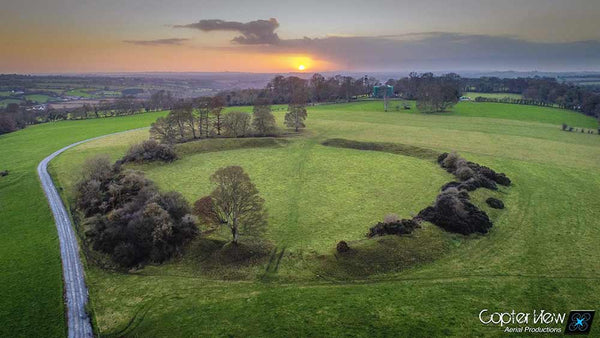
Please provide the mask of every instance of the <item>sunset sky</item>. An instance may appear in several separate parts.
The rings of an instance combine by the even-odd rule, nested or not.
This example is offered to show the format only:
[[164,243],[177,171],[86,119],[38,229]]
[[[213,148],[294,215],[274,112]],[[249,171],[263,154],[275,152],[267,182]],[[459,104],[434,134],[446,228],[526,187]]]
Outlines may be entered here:
[[21,0],[2,3],[0,10],[0,73],[80,73],[84,72],[201,71],[288,72],[304,64],[306,72],[323,71],[400,71],[525,70],[564,71],[573,70],[600,70],[600,1],[582,0],[557,1],[553,0],[474,0],[452,1],[437,0],[403,1],[282,1],[116,0]]

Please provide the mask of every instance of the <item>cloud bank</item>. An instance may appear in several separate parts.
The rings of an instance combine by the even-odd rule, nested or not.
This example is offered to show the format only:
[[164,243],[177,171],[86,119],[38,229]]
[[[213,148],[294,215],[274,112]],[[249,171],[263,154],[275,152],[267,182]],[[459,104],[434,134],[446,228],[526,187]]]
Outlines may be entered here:
[[241,34],[232,40],[233,46],[216,48],[241,52],[278,53],[287,53],[307,55],[330,62],[348,70],[472,70],[476,69],[551,70],[568,70],[599,69],[600,41],[595,40],[566,42],[536,42],[509,36],[499,36],[436,32],[375,36],[330,36],[322,38],[281,39],[275,31],[280,25],[274,17],[268,20],[257,20],[244,23],[240,22],[219,20],[201,20],[196,23],[174,26],[178,28],[191,28],[206,32],[219,31],[233,31]]

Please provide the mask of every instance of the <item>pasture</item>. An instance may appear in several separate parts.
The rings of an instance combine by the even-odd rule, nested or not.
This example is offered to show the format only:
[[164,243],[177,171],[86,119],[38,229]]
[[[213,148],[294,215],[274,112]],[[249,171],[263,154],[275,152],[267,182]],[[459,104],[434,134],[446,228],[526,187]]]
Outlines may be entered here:
[[0,299],[0,336],[23,337],[39,336],[50,337],[64,336],[66,331],[62,295],[62,273],[56,228],[36,172],[36,165],[45,157],[60,148],[80,140],[109,133],[147,126],[164,112],[124,117],[77,121],[66,121],[33,126],[8,134],[0,136],[0,170],[9,170],[9,175],[0,179],[0,236],[2,243],[0,247],[0,264],[2,268],[0,275],[0,286],[3,290],[3,295]]
[[[217,168],[227,165],[243,165],[267,202],[270,224],[266,235],[277,255],[285,249],[276,270],[267,262],[222,267],[205,254],[212,242],[226,240],[224,232],[193,242],[184,256],[159,266],[150,266],[125,274],[88,267],[87,276],[97,325],[101,333],[123,335],[275,335],[398,335],[501,335],[500,328],[481,326],[476,315],[484,308],[563,311],[592,307],[600,301],[599,270],[600,201],[596,197],[600,187],[600,136],[561,132],[559,123],[597,127],[597,121],[576,113],[558,109],[494,103],[460,103],[449,113],[420,115],[416,110],[383,112],[380,101],[309,107],[307,131],[267,147],[232,149],[215,144],[224,140],[199,141],[216,143],[187,150],[181,159],[171,164],[134,165],[165,190],[179,190],[190,202],[210,192],[209,176]],[[321,141],[332,138],[398,143],[442,151],[455,150],[468,159],[506,173],[514,182],[512,187],[495,192],[481,189],[472,194],[472,200],[490,214],[495,226],[484,237],[451,235],[428,223],[410,237],[365,240],[363,236],[367,229],[390,211],[407,218],[432,202],[441,184],[452,178],[433,162],[409,156],[322,146]],[[128,145],[147,138],[147,131],[139,130],[117,137],[110,137],[80,146],[63,153],[51,166],[68,202],[80,164],[90,155],[108,152],[115,160],[125,152]],[[335,242],[346,239],[359,253],[356,261],[334,256]],[[503,211],[490,210],[482,201],[490,196],[501,198],[508,207]],[[372,267],[387,259],[393,261],[380,269]],[[283,111],[275,111],[279,124],[283,119]]]
[[[189,151],[173,164],[135,165],[163,189],[181,191],[191,203],[211,190],[208,178],[218,166],[242,164],[261,192],[269,212],[269,229],[266,234],[278,254],[285,248],[278,270],[268,269],[268,262],[251,265],[219,266],[203,260],[208,245],[225,237],[219,232],[193,243],[184,256],[160,266],[150,266],[128,273],[108,272],[88,264],[87,277],[95,323],[102,334],[156,336],[231,335],[235,336],[352,335],[501,335],[499,328],[482,326],[476,317],[481,309],[497,306],[497,310],[522,310],[545,309],[559,311],[592,307],[600,301],[600,253],[596,240],[600,234],[600,136],[561,132],[560,123],[595,128],[596,120],[561,109],[492,103],[460,103],[447,113],[421,115],[416,109],[384,112],[380,101],[309,107],[307,130],[274,146],[224,150],[217,144]],[[0,285],[6,292],[0,304],[1,336],[63,336],[65,331],[58,243],[53,221],[35,173],[35,165],[52,151],[81,139],[149,125],[161,112],[118,118],[61,122],[35,126],[0,137],[1,170],[8,169],[11,174],[0,179],[1,233],[0,261],[7,271],[0,276]],[[407,218],[432,202],[441,184],[452,178],[433,162],[408,156],[322,146],[321,141],[332,138],[399,143],[441,151],[455,150],[468,159],[506,173],[515,185],[497,192],[479,190],[471,196],[473,201],[489,213],[495,225],[489,235],[468,237],[449,234],[428,223],[411,237],[366,240],[362,235],[388,212]],[[89,142],[63,153],[51,165],[52,172],[68,203],[72,198],[72,186],[86,157],[105,152],[117,160],[131,144],[147,138],[146,129]],[[362,264],[336,260],[333,249],[338,240],[347,240],[364,258]],[[494,212],[481,202],[489,196],[502,198],[508,209]],[[392,262],[380,270],[371,268],[369,259],[384,260],[383,251]],[[279,124],[283,121],[283,110],[274,111]]]

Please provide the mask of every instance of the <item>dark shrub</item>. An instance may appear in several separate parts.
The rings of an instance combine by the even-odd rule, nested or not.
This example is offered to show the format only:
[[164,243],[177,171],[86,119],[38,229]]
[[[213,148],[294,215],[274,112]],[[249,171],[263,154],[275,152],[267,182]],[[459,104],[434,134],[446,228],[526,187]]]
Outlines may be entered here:
[[481,187],[486,188],[492,190],[496,190],[498,189],[496,183],[492,180],[489,179],[484,176],[479,175],[475,177],[475,178],[479,183]]
[[134,162],[138,163],[156,161],[171,162],[178,158],[174,150],[170,145],[158,143],[157,141],[150,139],[138,144],[136,144],[130,147],[126,155],[121,159],[121,163]]
[[491,207],[495,209],[504,209],[504,204],[501,200],[491,197],[487,199],[486,198],[486,203]]
[[437,163],[441,165],[442,163],[449,154],[449,153],[446,152],[441,154],[437,157]]
[[336,248],[337,252],[340,253],[344,253],[349,251],[350,249],[350,248],[347,243],[348,242],[342,241],[341,241],[337,243]]
[[[485,166],[482,166],[476,163],[467,161],[455,153],[453,152],[449,154],[447,153],[441,154],[438,158],[438,162],[440,166],[456,176],[459,180],[464,181],[458,187],[465,190],[472,191],[480,187],[487,188],[493,190],[497,190],[496,183],[507,186],[512,182],[502,173],[497,173],[493,170]],[[449,186],[458,186],[454,183],[449,183]],[[441,189],[445,190],[446,186]]]
[[0,114],[0,134],[9,133],[17,130],[18,126],[14,119],[10,115],[6,114]]
[[86,218],[84,222],[86,240],[92,245],[93,249],[110,255],[115,262],[124,267],[130,267],[150,261],[161,262],[173,256],[188,242],[196,236],[198,231],[189,206],[181,194],[175,192],[159,193],[155,186],[139,172],[131,170],[122,171],[120,165],[110,166],[106,158],[96,158],[86,162],[83,179],[77,184],[76,205]]
[[470,167],[465,165],[466,166],[462,166],[458,167],[455,173],[456,176],[462,181],[468,180],[468,179],[472,178],[475,174],[475,173]]
[[428,207],[424,209],[418,214],[417,218],[430,222],[448,231],[464,234],[479,233],[487,233],[492,225],[487,214],[471,203],[464,195],[454,188],[450,188],[439,194],[433,207]]
[[461,185],[462,183],[460,182],[452,181],[447,183],[442,186],[441,191],[443,191],[449,188],[455,188]]
[[443,160],[442,159],[441,166],[450,172],[454,172],[457,168],[457,161],[461,159],[461,157],[454,152],[450,152]]
[[463,189],[469,191],[473,191],[481,187],[480,181],[474,178],[472,178],[464,182],[457,187],[459,189]]
[[381,222],[370,228],[367,237],[371,238],[375,236],[392,235],[396,235],[409,234],[416,228],[420,227],[418,223],[413,220],[403,219],[402,220],[390,223],[385,223]]

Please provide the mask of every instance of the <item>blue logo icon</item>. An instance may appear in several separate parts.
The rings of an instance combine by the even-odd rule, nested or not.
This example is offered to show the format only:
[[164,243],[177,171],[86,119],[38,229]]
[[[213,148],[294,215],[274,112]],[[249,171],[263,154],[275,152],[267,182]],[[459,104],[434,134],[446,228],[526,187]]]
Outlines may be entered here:
[[590,310],[574,310],[570,312],[568,319],[567,326],[565,330],[565,334],[588,334],[590,331],[595,312],[596,311]]

